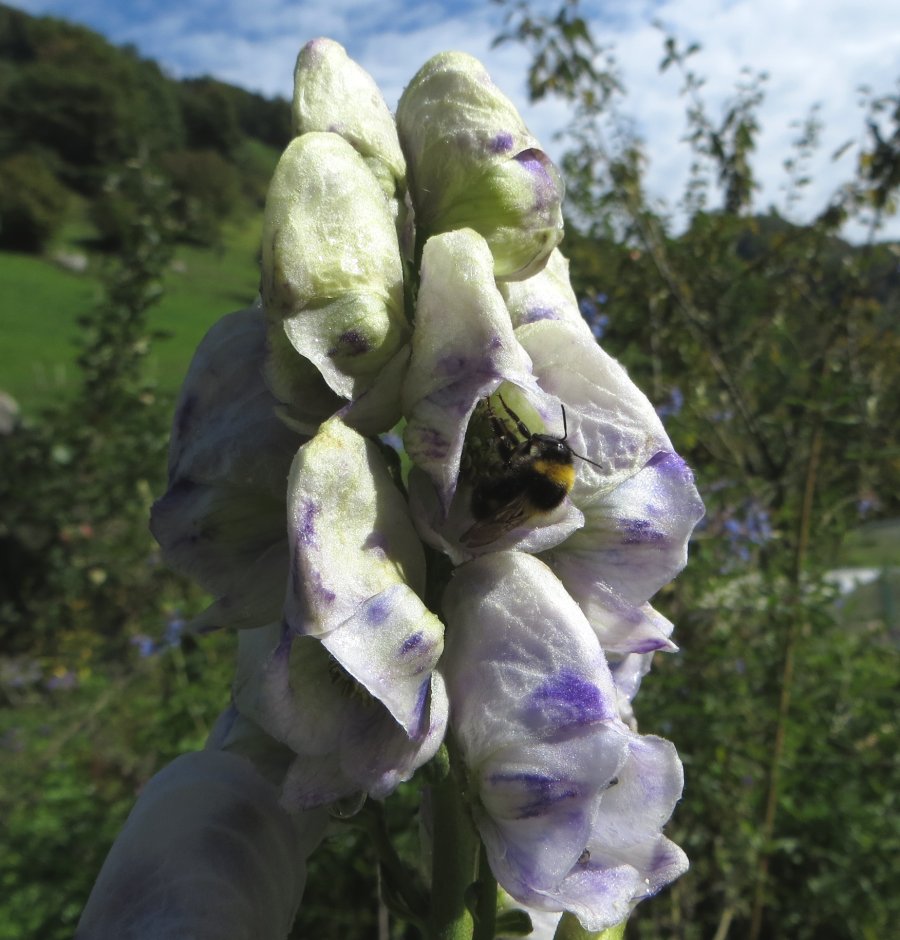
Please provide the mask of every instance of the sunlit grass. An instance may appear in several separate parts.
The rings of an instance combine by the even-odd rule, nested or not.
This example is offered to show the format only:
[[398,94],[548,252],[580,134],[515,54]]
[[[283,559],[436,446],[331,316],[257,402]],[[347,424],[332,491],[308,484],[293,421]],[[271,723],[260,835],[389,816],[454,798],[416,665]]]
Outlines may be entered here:
[[[26,412],[34,411],[60,395],[70,394],[76,388],[78,321],[99,299],[101,290],[94,264],[83,275],[66,270],[49,259],[14,253],[0,253],[0,389],[12,395]],[[165,295],[149,316],[149,330],[171,334],[153,343],[147,362],[147,376],[164,391],[177,391],[194,349],[206,331],[221,315],[252,303],[258,288],[258,246],[262,219],[258,215],[226,228],[219,248],[179,247],[164,284]],[[84,252],[74,230],[61,250],[71,253]]]

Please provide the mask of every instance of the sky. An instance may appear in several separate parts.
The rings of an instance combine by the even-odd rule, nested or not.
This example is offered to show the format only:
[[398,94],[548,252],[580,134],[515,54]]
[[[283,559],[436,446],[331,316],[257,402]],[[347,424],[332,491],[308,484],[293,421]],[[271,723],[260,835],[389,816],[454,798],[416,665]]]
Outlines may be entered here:
[[[691,157],[682,140],[685,132],[684,101],[678,97],[680,81],[673,69],[661,75],[658,68],[663,52],[663,27],[683,44],[700,43],[701,51],[691,59],[695,71],[706,78],[703,93],[713,118],[719,118],[745,67],[768,73],[765,102],[759,112],[762,130],[753,164],[761,185],[753,205],[760,212],[773,206],[795,221],[806,221],[854,171],[857,149],[850,146],[836,162],[831,155],[848,140],[859,141],[864,126],[859,88],[866,85],[879,95],[900,91],[900,2],[896,0],[581,0],[596,40],[613,46],[628,93],[622,106],[645,143],[649,157],[647,190],[654,199],[674,209],[684,189]],[[554,136],[567,125],[568,113],[559,101],[529,105],[525,88],[529,54],[516,43],[490,48],[503,22],[503,9],[485,0],[374,0],[14,0],[10,4],[35,14],[49,14],[85,24],[118,44],[131,43],[176,78],[207,74],[263,94],[290,97],[293,63],[302,44],[320,35],[336,39],[375,78],[391,108],[418,67],[432,54],[449,49],[467,51],[482,60],[501,89],[517,104],[527,124],[553,158],[558,160],[565,145]],[[824,126],[819,147],[809,167],[814,183],[795,207],[786,207],[784,163],[801,122],[816,104]],[[534,10],[555,11],[562,0],[531,0]],[[882,238],[900,238],[900,217],[884,228]],[[848,229],[844,234],[858,240],[863,230]]]

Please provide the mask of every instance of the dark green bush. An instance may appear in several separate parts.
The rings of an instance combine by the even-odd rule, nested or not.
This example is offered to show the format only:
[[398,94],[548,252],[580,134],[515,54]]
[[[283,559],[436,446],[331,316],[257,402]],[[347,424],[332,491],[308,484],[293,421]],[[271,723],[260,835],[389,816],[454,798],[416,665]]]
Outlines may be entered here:
[[39,252],[43,250],[56,233],[64,219],[69,201],[69,193],[39,154],[20,153],[0,160],[0,247],[10,250]]
[[163,154],[160,166],[172,184],[174,196],[173,212],[182,229],[183,237],[201,244],[211,244],[215,242],[222,223],[235,209],[241,194],[241,179],[236,167],[214,150],[188,150]]

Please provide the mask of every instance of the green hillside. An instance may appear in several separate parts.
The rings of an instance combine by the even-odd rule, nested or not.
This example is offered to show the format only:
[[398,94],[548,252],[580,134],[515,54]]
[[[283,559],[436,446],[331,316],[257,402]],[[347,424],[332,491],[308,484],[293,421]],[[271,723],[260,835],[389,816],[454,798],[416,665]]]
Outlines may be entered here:
[[[0,252],[0,333],[3,353],[0,357],[0,389],[12,395],[27,413],[72,389],[76,379],[78,320],[98,298],[100,287],[92,273],[76,274],[49,260],[20,253]],[[147,360],[148,377],[164,390],[177,391],[193,351],[205,331],[219,316],[252,302],[258,286],[257,249],[261,220],[257,215],[241,228],[231,226],[224,232],[222,249],[206,249],[182,244],[164,284],[165,294],[150,315],[150,328],[171,334],[156,341]]]
[[79,320],[102,294],[98,274],[119,256],[138,210],[116,186],[122,167],[136,161],[159,182],[177,245],[160,303],[151,311],[149,329],[169,337],[155,340],[146,362],[147,376],[165,390],[177,389],[195,344],[216,318],[253,300],[258,283],[257,255],[265,190],[279,153],[290,136],[290,106],[282,99],[269,99],[209,78],[176,81],[165,76],[155,62],[141,58],[132,47],[116,47],[86,27],[48,17],[34,17],[0,3],[0,389],[13,395],[28,413],[75,386]]

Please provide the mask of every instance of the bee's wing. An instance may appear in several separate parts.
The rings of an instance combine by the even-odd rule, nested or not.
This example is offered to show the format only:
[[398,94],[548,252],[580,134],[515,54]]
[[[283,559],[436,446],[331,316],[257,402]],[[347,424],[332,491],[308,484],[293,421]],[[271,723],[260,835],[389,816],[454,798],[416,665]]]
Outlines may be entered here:
[[523,524],[533,513],[524,491],[499,508],[492,514],[486,518],[476,522],[461,536],[460,543],[469,548],[477,548],[482,547],[496,540],[502,535]]

